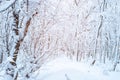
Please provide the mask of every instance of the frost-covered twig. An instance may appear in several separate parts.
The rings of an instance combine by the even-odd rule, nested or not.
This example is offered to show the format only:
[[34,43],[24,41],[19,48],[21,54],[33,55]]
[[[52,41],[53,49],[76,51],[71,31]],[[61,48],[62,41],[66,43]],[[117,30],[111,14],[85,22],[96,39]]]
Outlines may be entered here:
[[6,10],[14,4],[17,0],[8,0],[10,1],[3,2],[3,5],[2,3],[1,1],[0,9],[0,13]]
[[69,75],[65,74],[66,80],[72,80],[67,76]]

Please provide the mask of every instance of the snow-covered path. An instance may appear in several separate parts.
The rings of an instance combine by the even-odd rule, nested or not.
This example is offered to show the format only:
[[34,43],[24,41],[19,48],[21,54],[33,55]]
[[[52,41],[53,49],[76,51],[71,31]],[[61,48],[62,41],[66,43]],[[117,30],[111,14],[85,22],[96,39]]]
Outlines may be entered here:
[[[41,68],[40,72],[39,72],[40,71],[36,72],[37,77],[36,75],[36,80],[117,80],[114,78],[112,79],[109,73],[110,72],[105,71],[102,69],[96,66],[91,66],[87,64],[83,63],[79,63],[79,62],[72,61],[65,57],[62,57],[58,58],[48,63]],[[37,74],[39,73],[39,75]]]

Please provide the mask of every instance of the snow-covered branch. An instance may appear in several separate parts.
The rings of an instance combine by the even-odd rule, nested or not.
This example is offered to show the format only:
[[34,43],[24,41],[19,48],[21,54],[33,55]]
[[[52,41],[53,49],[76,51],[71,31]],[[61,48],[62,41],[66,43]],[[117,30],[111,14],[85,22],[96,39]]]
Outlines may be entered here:
[[6,10],[14,4],[17,0],[5,0],[7,1],[2,1],[0,5],[0,13]]

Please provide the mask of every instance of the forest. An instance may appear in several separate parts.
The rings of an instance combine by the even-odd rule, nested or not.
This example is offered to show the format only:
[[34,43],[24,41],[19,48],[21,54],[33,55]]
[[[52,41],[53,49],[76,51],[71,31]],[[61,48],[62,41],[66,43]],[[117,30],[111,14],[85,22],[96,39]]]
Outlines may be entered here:
[[[53,65],[59,65],[59,68],[63,67],[69,68],[71,65],[77,65],[73,67],[78,68],[77,66],[82,67],[80,68],[86,67],[85,71],[90,68],[88,66],[92,67],[87,75],[83,75],[86,77],[92,73],[92,72],[96,74],[96,67],[101,69],[100,67],[104,65],[103,71],[104,72],[100,71],[104,76],[111,77],[110,74],[114,77],[108,79],[107,78],[99,79],[87,79],[75,78],[74,74],[67,74],[67,72],[64,75],[65,79],[59,79],[62,80],[112,80],[119,79],[120,69],[120,31],[120,0],[0,0],[0,80],[60,80],[56,78],[50,79],[51,78],[45,79],[41,78],[43,74],[46,74],[42,70],[47,63],[56,59],[56,62],[51,64],[54,68],[58,68]],[[70,73],[81,74],[76,72],[74,72],[82,69],[78,69]],[[66,62],[66,58],[71,61]],[[70,65],[66,67],[65,64]],[[35,78],[37,74],[38,78]],[[94,78],[97,75],[93,75]],[[71,68],[68,73],[72,70]],[[63,59],[58,59],[61,57]],[[60,65],[56,63],[61,63]],[[83,62],[84,66],[81,64]],[[69,63],[73,61],[73,63]],[[60,66],[64,64],[64,66]],[[47,72],[50,70],[46,71]],[[74,77],[72,78],[69,77]]]

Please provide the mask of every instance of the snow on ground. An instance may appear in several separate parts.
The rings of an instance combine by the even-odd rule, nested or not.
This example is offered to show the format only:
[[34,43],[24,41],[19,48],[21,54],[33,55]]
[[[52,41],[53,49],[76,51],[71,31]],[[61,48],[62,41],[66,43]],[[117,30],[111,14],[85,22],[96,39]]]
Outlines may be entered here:
[[120,78],[119,76],[120,72],[112,72],[106,71],[100,67],[98,66],[92,66],[88,64],[84,63],[76,62],[69,59],[65,57],[62,57],[58,58],[54,60],[49,62],[40,69],[41,70],[36,72],[36,76],[34,75],[35,77],[32,78],[35,80],[119,80]]

